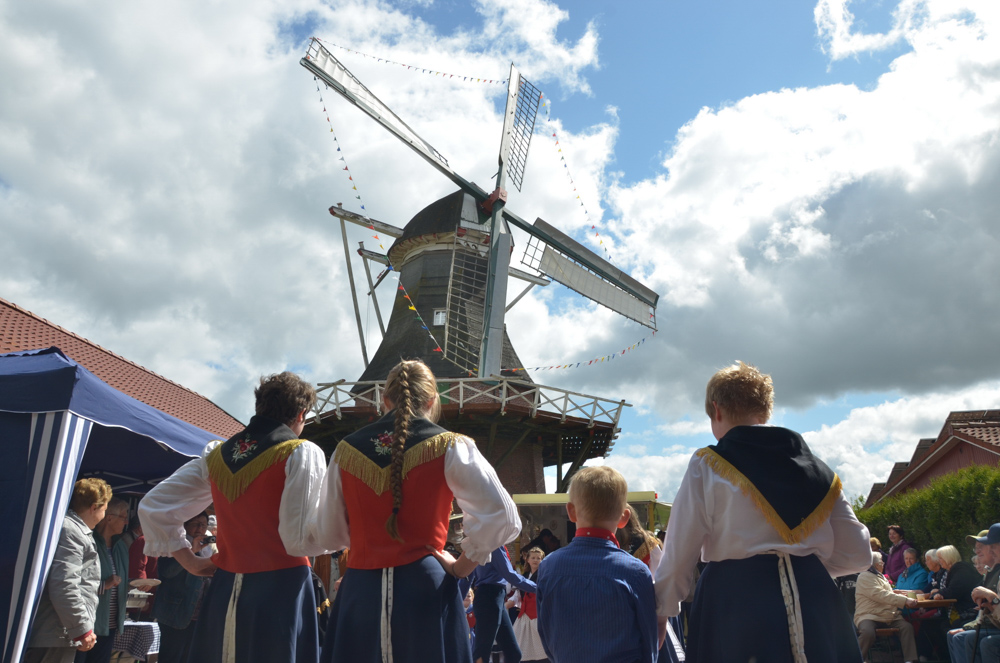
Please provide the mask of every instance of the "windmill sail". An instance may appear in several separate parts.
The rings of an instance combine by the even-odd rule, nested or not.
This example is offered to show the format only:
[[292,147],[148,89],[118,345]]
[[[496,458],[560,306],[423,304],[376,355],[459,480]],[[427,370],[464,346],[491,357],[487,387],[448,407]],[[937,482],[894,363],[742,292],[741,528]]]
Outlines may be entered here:
[[484,299],[487,281],[488,255],[481,241],[469,240],[456,233],[453,247],[446,308],[447,309],[445,329],[444,357],[472,375],[477,371],[480,363],[480,345],[483,331]]
[[341,95],[366,113],[403,141],[440,171],[461,187],[485,199],[486,194],[482,189],[463,178],[452,170],[444,156],[414,131],[400,118],[371,92],[331,53],[316,38],[312,38],[306,56],[300,60],[300,64]]
[[[560,283],[622,315],[648,327],[656,329],[655,310],[659,295],[620,270],[571,238],[541,219],[536,219],[534,227],[540,233],[532,234],[521,263],[533,268]],[[554,240],[549,242],[539,239],[539,234]]]
[[521,191],[528,151],[541,98],[541,92],[529,82],[512,65],[508,88],[508,93],[499,159],[501,169],[507,168],[507,174],[518,191]]

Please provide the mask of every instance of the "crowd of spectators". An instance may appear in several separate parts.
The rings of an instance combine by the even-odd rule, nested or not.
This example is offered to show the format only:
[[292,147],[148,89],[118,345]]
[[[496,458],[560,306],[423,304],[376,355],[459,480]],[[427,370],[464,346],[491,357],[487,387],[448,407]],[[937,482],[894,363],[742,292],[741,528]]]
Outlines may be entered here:
[[[795,432],[764,426],[770,413],[770,378],[743,363],[715,374],[734,383],[723,387],[710,382],[706,406],[719,447],[700,450],[692,460],[680,492],[666,539],[641,527],[636,510],[625,502],[628,488],[623,475],[608,466],[581,468],[570,483],[567,510],[572,538],[565,546],[551,530],[543,530],[522,549],[520,574],[502,544],[483,563],[468,556],[461,536],[447,538],[460,557],[427,545],[414,553],[422,573],[438,584],[452,620],[464,595],[470,616],[444,632],[463,650],[467,623],[475,628],[468,651],[454,660],[487,663],[498,643],[506,663],[526,661],[630,660],[675,662],[683,651],[685,602],[691,631],[689,650],[697,661],[736,660],[725,653],[763,651],[763,660],[804,660],[826,650],[838,662],[868,655],[883,627],[894,631],[907,663],[935,655],[959,663],[1000,659],[1000,522],[965,539],[975,554],[966,562],[954,544],[919,552],[898,524],[887,528],[888,550],[857,521],[832,471],[813,456]],[[155,596],[145,615],[160,625],[160,662],[192,661],[202,633],[221,633],[212,601],[221,582],[211,558],[219,554],[210,515],[202,511],[182,523],[187,546],[159,559],[147,557],[141,522],[129,521],[130,507],[100,478],[76,482],[24,659],[25,663],[108,663],[132,595]],[[403,564],[371,569],[368,587],[348,575],[343,588],[357,603],[333,604],[330,624],[361,602],[382,610],[381,644],[360,640],[341,624],[339,641],[346,651],[392,650],[392,586],[401,586]],[[730,625],[728,640],[714,638],[721,625],[712,617],[730,609],[721,598],[735,589],[753,591],[765,614],[785,612],[788,634],[763,633],[758,624]],[[791,459],[812,469],[798,477],[795,491],[769,475],[770,466],[759,459],[761,449],[781,449],[767,460],[772,464]],[[718,405],[753,382],[767,398],[745,412]],[[396,526],[403,493],[401,468],[391,495],[391,515],[383,528],[393,541],[405,543]],[[750,487],[772,494],[774,515],[747,498]],[[804,521],[803,512],[825,530],[781,530],[781,523]],[[858,571],[871,561],[867,570],[837,579],[849,607],[844,610],[829,576]],[[297,406],[287,432],[300,436],[306,408]],[[426,396],[412,401],[430,411],[438,393],[431,379]],[[707,518],[709,503],[721,495],[732,501]],[[324,595],[304,611],[322,613],[330,606]],[[363,468],[366,457],[341,455],[346,464]],[[410,589],[415,606],[422,601],[417,574]],[[394,454],[410,439],[394,429]],[[381,454],[382,437],[358,437],[375,445],[372,454]],[[750,570],[757,583],[751,588],[738,585]],[[238,598],[244,573],[230,574]],[[311,520],[301,517],[303,537],[311,536]],[[486,518],[466,513],[470,530]],[[371,589],[380,587],[387,604],[379,606]],[[430,428],[426,440],[452,439]],[[517,518],[505,516],[505,528],[516,532]],[[225,524],[245,520],[224,520],[223,537],[238,529]],[[804,512],[798,500],[807,493],[812,501]],[[222,556],[243,546],[222,545]],[[740,486],[741,490],[715,490],[713,486]],[[473,457],[481,472],[493,469]],[[816,634],[815,625],[825,624],[829,632]],[[306,629],[318,641],[318,628]],[[708,564],[696,568],[697,555]]]
[[[877,538],[871,537],[873,556],[872,566],[860,575],[837,578],[848,608],[854,615],[862,654],[866,655],[875,640],[875,630],[881,628],[898,629],[898,636],[905,660],[949,660],[955,663],[972,663],[974,656],[983,661],[1000,661],[1000,600],[997,589],[1000,578],[1000,522],[987,529],[967,536],[965,542],[975,554],[966,562],[957,547],[950,544],[924,551],[923,555],[906,540],[903,527],[895,525],[889,528],[888,535],[893,544],[888,552],[883,551]],[[921,602],[938,601],[931,607],[921,607]]]

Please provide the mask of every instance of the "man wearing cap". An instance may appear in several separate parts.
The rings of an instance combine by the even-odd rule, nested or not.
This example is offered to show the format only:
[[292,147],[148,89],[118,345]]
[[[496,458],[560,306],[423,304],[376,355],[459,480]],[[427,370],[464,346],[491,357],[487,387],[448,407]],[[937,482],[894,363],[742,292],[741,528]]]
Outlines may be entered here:
[[[1000,589],[998,589],[998,567],[1000,567],[1000,523],[996,523],[976,537],[968,536],[967,540],[974,544],[980,557],[990,568],[983,586],[976,587],[972,592],[972,599],[980,608],[981,614],[968,630],[959,629],[950,631],[947,637],[948,647],[953,663],[972,663],[977,642],[982,661],[995,661],[1000,659],[1000,602]],[[978,623],[980,624],[978,634],[973,626]]]
[[996,587],[1000,576],[1000,559],[993,559],[992,562],[986,551],[987,545],[982,542],[986,541],[990,530],[985,529],[976,534],[966,536],[966,543],[984,560],[983,563],[989,567],[982,586],[987,588]]

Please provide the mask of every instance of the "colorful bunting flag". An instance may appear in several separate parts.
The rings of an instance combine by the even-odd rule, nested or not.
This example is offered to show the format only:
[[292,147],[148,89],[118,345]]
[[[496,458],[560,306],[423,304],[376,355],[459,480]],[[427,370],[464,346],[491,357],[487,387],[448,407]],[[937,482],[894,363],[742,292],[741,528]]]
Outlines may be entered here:
[[[557,154],[561,154],[560,159],[565,171],[573,192],[577,192],[578,190],[571,172],[568,168],[568,164],[559,139],[558,133],[553,125],[551,117],[551,100],[544,100],[541,105],[545,113],[545,122],[552,128],[551,136],[557,149]],[[600,234],[592,224],[592,230],[595,230],[595,237],[598,241],[598,245],[602,248],[605,258],[610,262],[614,262],[606,244],[600,238]],[[578,192],[574,198],[579,201],[579,205],[582,209],[583,213],[589,217],[589,211]]]
[[[441,78],[450,78],[460,77],[463,82],[470,82],[474,79],[469,76],[465,76],[421,68],[416,66],[391,60],[391,59],[371,55],[342,46],[320,38],[315,38],[322,43],[340,49],[349,53],[357,54],[367,59],[374,59],[379,63],[383,63],[391,65],[399,65],[415,73],[419,73],[430,74],[436,77],[441,75]],[[487,79],[483,78],[475,78],[476,82],[501,85],[506,85],[508,80]]]
[[583,366],[590,366],[612,360],[636,349],[645,343],[648,338],[652,338],[657,333],[655,330],[647,337],[645,337],[620,351],[617,351],[601,357],[594,358],[590,360],[562,365],[557,365],[509,369],[515,372],[524,371],[558,370],[576,368]]

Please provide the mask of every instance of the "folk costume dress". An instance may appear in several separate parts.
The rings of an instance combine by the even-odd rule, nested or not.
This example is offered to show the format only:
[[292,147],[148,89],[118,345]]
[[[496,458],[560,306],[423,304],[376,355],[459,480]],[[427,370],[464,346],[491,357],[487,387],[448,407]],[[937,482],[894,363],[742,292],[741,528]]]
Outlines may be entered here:
[[394,507],[389,477],[395,412],[390,412],[380,420],[346,437],[337,447],[327,472],[318,524],[321,544],[335,550],[350,547],[348,567],[333,605],[321,659],[325,662],[466,663],[472,660],[467,620],[456,578],[448,575],[426,547],[442,550],[446,543],[453,498],[464,513],[463,551],[469,559],[481,564],[488,562],[492,551],[518,535],[521,525],[515,504],[500,482],[495,471],[476,448],[474,441],[423,419],[412,419],[404,453],[401,508],[397,516],[401,542],[391,539],[384,526]]
[[[545,660],[547,656],[538,633],[537,622],[537,608],[536,593],[520,591],[520,608],[518,616],[513,625],[514,634],[521,651],[521,660],[527,662]],[[530,575],[529,580],[533,581],[537,580],[537,573]]]
[[330,552],[316,542],[314,524],[327,461],[320,447],[298,438],[287,425],[256,415],[245,430],[225,442],[211,442],[200,457],[190,462],[152,489],[140,503],[139,512],[146,541],[145,554],[168,557],[172,551],[189,546],[182,524],[214,502],[218,524],[218,553],[211,558],[218,568],[203,599],[191,647],[190,663],[268,663],[279,662],[316,663],[319,655],[316,606],[308,557]]
[[708,563],[698,582],[691,611],[686,661],[701,662],[758,660],[771,662],[855,662],[861,659],[853,626],[832,578],[862,571],[872,564],[868,530],[855,517],[835,473],[811,453],[803,438],[791,430],[768,426],[736,426],[716,444],[697,451],[692,458],[672,507],[662,560],[655,573],[658,614],[662,617],[676,616],[691,587],[699,558]]

